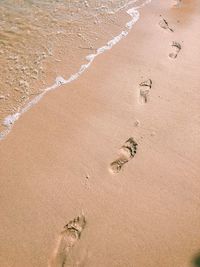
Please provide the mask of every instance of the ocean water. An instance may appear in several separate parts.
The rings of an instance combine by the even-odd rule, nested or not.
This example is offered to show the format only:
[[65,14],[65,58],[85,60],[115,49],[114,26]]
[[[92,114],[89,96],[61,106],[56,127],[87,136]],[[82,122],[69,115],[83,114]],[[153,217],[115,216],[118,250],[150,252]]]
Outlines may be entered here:
[[96,56],[109,49],[127,35],[134,24],[139,18],[139,13],[138,9],[150,2],[150,0],[73,0],[0,0],[0,56],[1,60],[0,71],[0,139],[2,139],[8,134],[16,120],[33,105],[39,101],[48,91],[56,88],[63,84],[68,83],[79,77],[83,73],[85,69],[89,67]]

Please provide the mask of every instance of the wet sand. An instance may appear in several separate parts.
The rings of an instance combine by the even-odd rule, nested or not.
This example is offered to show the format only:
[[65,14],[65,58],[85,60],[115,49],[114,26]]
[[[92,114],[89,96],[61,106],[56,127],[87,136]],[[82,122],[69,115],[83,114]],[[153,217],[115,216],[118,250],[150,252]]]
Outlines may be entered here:
[[[87,223],[84,230],[70,249],[65,266],[109,267],[114,266],[140,267],[145,266],[180,267],[190,267],[192,259],[200,249],[200,206],[199,189],[200,157],[199,76],[200,60],[198,56],[200,43],[199,32],[200,15],[200,6],[199,2],[194,2],[194,9],[190,6],[188,14],[183,19],[181,7],[175,10],[171,8],[172,1],[155,1],[141,10],[141,18],[135,25],[131,33],[111,50],[98,57],[90,68],[76,81],[51,92],[29,111],[22,116],[6,139],[0,143],[1,159],[0,167],[1,177],[1,192],[0,265],[4,267],[47,266],[55,250],[56,242],[64,226],[83,212]],[[122,156],[128,158],[117,174],[110,171],[110,164]],[[122,149],[131,136],[138,145],[134,157],[129,157],[130,149]],[[153,81],[150,89],[147,85],[146,100],[141,102],[141,83],[149,79]],[[165,18],[174,32],[159,27],[160,14]],[[176,53],[177,49],[171,46],[176,41],[182,46],[176,58],[169,57],[169,53]],[[75,226],[75,234],[79,231]]]

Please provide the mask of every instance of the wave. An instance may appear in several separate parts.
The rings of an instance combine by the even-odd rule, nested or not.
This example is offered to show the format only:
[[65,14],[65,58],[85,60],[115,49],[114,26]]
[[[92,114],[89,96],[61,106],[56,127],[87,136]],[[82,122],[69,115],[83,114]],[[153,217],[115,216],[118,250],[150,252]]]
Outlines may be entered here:
[[[109,50],[121,40],[121,39],[126,37],[132,28],[135,23],[139,20],[140,16],[140,14],[138,10],[147,4],[148,4],[152,1],[151,0],[147,0],[138,6],[130,8],[126,10],[127,14],[131,17],[131,20],[126,23],[125,28],[122,32],[109,41],[103,46],[97,49],[96,53],[91,54],[87,55],[85,59],[86,59],[87,63],[80,66],[79,70],[75,73],[71,75],[68,79],[64,79],[64,78],[60,76],[56,77],[55,82],[54,84],[44,89],[42,93],[37,96],[33,99],[24,107],[18,112],[9,115],[4,118],[3,123],[6,129],[1,132],[0,133],[0,140],[4,139],[9,133],[13,127],[14,123],[26,112],[34,105],[40,101],[49,91],[56,89],[62,85],[69,83],[75,80],[87,69],[88,69],[96,57],[101,54],[108,50]],[[136,0],[134,0],[129,2],[126,6],[121,7],[116,11],[126,8],[136,2]]]

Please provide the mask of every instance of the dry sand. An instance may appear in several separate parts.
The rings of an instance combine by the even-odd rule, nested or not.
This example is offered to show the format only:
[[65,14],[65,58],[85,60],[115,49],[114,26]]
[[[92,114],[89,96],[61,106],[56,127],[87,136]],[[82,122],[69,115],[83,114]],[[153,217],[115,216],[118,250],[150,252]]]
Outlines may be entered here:
[[[38,267],[47,266],[56,245],[56,241],[64,227],[71,219],[75,218],[83,212],[86,220],[86,226],[83,231],[76,221],[68,224],[66,232],[73,228],[74,236],[70,234],[70,246],[67,266],[111,267],[189,267],[193,258],[200,249],[200,148],[199,81],[200,59],[199,55],[200,39],[199,31],[200,19],[200,3],[196,1],[182,1],[182,7],[171,8],[172,1],[155,1],[141,10],[141,18],[135,25],[131,33],[110,51],[98,57],[92,66],[77,80],[50,93],[38,104],[20,118],[10,134],[0,143],[1,159],[1,199],[0,212],[1,216],[0,239],[0,267]],[[119,172],[114,175],[110,170],[110,164],[120,156],[120,149],[131,136],[138,144],[135,156],[130,157]],[[148,79],[152,79],[152,87],[148,92],[146,103],[140,104],[140,83]],[[182,48],[175,59],[168,57],[178,47],[170,47],[173,41],[180,43]],[[160,14],[165,18],[174,32],[159,26]],[[69,238],[61,235],[61,240]]]

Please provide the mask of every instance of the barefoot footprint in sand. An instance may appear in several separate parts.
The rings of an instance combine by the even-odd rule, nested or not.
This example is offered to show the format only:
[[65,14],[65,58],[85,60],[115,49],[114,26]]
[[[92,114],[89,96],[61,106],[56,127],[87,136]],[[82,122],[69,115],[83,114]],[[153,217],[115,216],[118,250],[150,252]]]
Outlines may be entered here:
[[64,229],[60,234],[56,247],[53,253],[52,257],[48,266],[51,267],[64,267],[66,261],[69,254],[71,250],[75,244],[80,238],[82,232],[85,227],[86,223],[86,220],[84,215],[82,215],[77,217],[73,220],[68,223],[64,228]]
[[150,90],[152,86],[152,80],[150,79],[147,80],[139,84],[140,88],[139,102],[142,104],[144,104],[148,102],[148,99],[150,94]]
[[171,52],[169,55],[169,57],[173,59],[177,58],[178,55],[182,47],[181,47],[180,43],[176,42],[173,42],[171,45],[174,51],[175,52]]
[[135,140],[132,137],[128,139],[120,149],[119,154],[119,155],[118,159],[117,159],[110,164],[110,171],[113,173],[119,173],[124,164],[131,160],[135,155],[137,151],[137,145],[138,145]]
[[170,28],[168,23],[160,14],[160,17],[159,26],[164,29],[170,30],[171,32],[175,32],[174,31],[171,27]]

